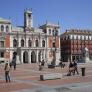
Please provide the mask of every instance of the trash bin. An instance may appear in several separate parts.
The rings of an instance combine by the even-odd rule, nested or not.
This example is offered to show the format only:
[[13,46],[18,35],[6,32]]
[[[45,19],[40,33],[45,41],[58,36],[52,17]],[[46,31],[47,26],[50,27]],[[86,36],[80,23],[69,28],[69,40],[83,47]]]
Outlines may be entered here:
[[82,76],[85,76],[85,67],[83,67],[81,68]]

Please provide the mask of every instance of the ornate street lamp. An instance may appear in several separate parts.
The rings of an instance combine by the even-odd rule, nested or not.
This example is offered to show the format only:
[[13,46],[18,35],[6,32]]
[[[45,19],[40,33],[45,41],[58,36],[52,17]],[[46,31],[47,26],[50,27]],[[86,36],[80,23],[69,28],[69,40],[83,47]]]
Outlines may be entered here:
[[56,29],[53,35],[53,49],[52,47],[51,51],[52,49],[53,59],[51,63],[51,64],[54,68],[56,64],[56,49],[57,51],[56,44],[56,35],[57,37]]
[[19,33],[17,31],[17,48],[16,53],[17,51],[16,59],[16,63],[19,64],[20,64],[20,60],[19,57],[21,48],[19,46]]

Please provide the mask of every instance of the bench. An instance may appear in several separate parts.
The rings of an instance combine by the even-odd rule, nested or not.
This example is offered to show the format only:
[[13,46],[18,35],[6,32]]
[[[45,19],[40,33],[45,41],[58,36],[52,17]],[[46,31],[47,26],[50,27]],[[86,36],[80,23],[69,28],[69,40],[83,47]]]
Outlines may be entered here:
[[57,79],[61,79],[62,78],[62,74],[60,73],[53,73],[49,74],[46,74],[40,75],[40,80],[48,80]]
[[56,67],[52,65],[48,65],[48,68],[54,68]]

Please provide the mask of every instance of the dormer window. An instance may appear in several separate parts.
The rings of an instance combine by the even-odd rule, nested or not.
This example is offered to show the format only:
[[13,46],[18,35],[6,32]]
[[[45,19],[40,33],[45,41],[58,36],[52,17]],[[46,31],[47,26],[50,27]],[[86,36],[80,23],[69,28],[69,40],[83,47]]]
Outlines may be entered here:
[[86,40],[86,36],[84,36],[84,40]]
[[6,32],[9,32],[9,26],[6,26]]
[[1,25],[1,31],[4,32],[4,27],[5,26]]
[[42,47],[45,47],[45,41],[43,39],[42,43]]
[[68,34],[68,40],[70,40],[70,36]]
[[76,37],[77,41],[78,39],[78,34]]
[[49,34],[51,34],[51,29],[49,29]]
[[82,36],[81,35],[80,40],[82,40]]
[[56,30],[55,35],[58,36],[58,30]]
[[52,32],[52,33],[54,37],[54,29]]
[[55,46],[55,42],[52,43],[53,48],[57,47]]
[[17,47],[18,43],[17,45],[17,40],[15,38],[13,41],[13,47]]
[[21,47],[24,47],[24,40],[22,38],[21,43]]
[[72,35],[72,40],[74,40],[74,35]]
[[29,19],[31,16],[31,14],[28,14]]
[[46,33],[46,29],[44,29],[43,32]]
[[32,42],[29,38],[28,42],[28,46],[31,47],[32,46]]
[[36,47],[40,46],[39,45],[38,40],[36,40],[35,43],[36,43]]

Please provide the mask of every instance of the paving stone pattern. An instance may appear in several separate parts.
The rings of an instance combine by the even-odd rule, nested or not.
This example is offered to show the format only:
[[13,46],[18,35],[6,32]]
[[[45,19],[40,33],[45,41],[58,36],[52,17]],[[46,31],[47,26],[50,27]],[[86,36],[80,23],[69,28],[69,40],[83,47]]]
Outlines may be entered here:
[[[15,71],[12,67],[10,74],[11,76],[11,83],[7,83],[5,82],[4,73],[4,66],[2,63],[0,66],[0,92],[62,92],[60,91],[65,92],[92,92],[92,86],[91,88],[92,82],[92,64],[80,64],[78,65],[79,75],[75,74],[77,75],[71,76],[66,76],[66,75],[68,71],[68,67],[66,65],[66,67],[62,69],[59,67],[54,68],[56,69],[51,69],[46,66],[44,67],[42,71],[39,71],[39,67],[38,64],[27,64],[17,65],[17,67]],[[52,73],[61,73],[63,74],[63,78],[54,80],[50,80],[42,81],[40,79],[40,75],[43,74],[49,74]],[[81,76],[81,67],[85,67],[86,69],[86,76]],[[82,88],[84,89],[81,89]]]

